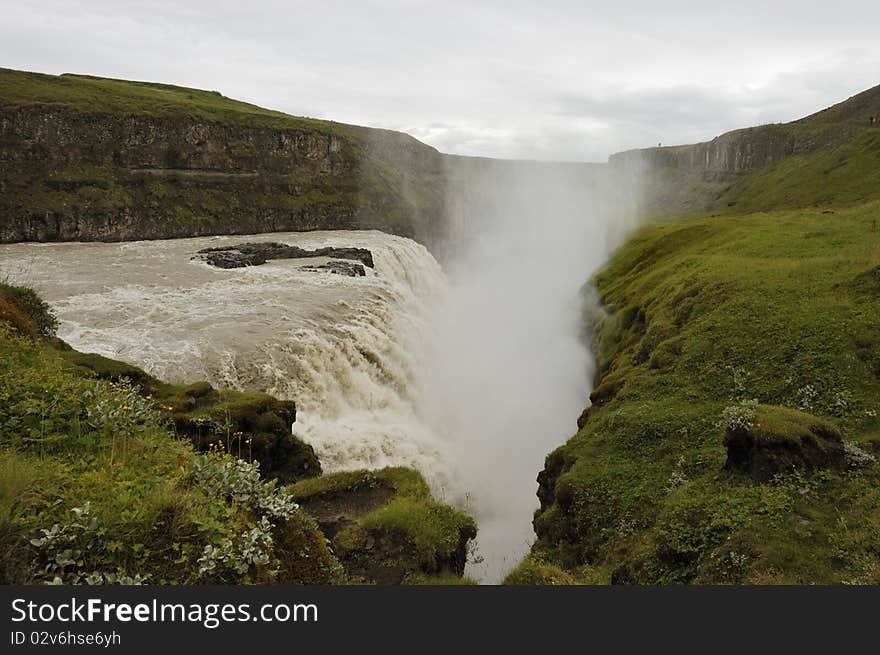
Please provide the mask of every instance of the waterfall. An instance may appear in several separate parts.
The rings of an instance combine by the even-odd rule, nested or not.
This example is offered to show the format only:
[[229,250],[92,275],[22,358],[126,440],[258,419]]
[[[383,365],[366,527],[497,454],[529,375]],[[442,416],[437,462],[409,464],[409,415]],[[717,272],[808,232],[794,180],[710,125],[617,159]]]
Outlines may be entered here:
[[[297,402],[298,416],[293,432],[314,446],[326,471],[408,465],[421,471],[441,498],[452,485],[454,467],[446,446],[419,416],[418,358],[430,308],[447,284],[440,266],[423,246],[405,238],[370,232],[320,232],[114,243],[21,244],[2,246],[4,272],[17,281],[35,286],[52,304],[60,321],[59,336],[76,348],[137,364],[158,378],[178,383],[205,379],[220,388],[262,391]],[[200,248],[235,244],[247,241],[279,241],[311,249],[326,246],[351,246],[371,249],[376,267],[363,278],[300,270],[304,262],[281,260],[256,267],[222,270],[189,259]]]

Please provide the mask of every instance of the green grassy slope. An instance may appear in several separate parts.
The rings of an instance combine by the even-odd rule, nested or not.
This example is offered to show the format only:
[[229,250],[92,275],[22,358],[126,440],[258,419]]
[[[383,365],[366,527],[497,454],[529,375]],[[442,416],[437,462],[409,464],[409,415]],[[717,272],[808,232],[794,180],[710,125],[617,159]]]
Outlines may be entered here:
[[157,83],[121,80],[82,75],[66,74],[58,76],[0,68],[0,104],[8,107],[61,108],[88,114],[142,115],[173,118],[190,117],[207,121],[235,124],[246,122],[251,125],[270,127],[290,127],[343,133],[346,126],[334,122],[297,117],[228,98],[217,92]]
[[811,153],[793,155],[768,168],[753,172],[732,181],[710,208],[723,208],[744,213],[770,208],[783,208],[825,206],[849,206],[880,199],[880,128],[858,129],[855,134]]
[[595,583],[880,583],[880,266],[880,128],[869,125],[868,116],[880,114],[880,86],[793,123],[738,130],[708,144],[644,151],[650,163],[643,171],[647,215],[655,218],[620,248],[586,288],[599,298],[586,303],[598,368],[590,405],[579,418],[577,435],[548,456],[539,478],[541,507],[533,520],[538,540],[529,558],[511,576],[511,580],[573,576],[576,581]]
[[[233,476],[224,471],[234,460],[220,454],[198,455],[187,440],[176,439],[153,404],[127,386],[87,379],[69,370],[54,350],[32,340],[13,335],[6,325],[0,326],[0,583],[83,583],[94,584],[144,582],[153,584],[234,583],[244,582],[331,583],[343,580],[342,569],[313,520],[289,501],[285,512],[267,511],[263,498],[289,498],[284,491],[246,471]],[[250,536],[258,542],[258,557],[242,559],[237,569],[235,559],[244,552]],[[204,571],[207,548],[217,549],[225,557]],[[250,490],[244,495],[232,492],[236,480]]]
[[[548,456],[540,493],[543,506],[534,519],[539,540],[532,556],[563,566],[588,582],[671,583],[703,582],[800,583],[880,582],[880,469],[865,456],[862,467],[850,469],[792,469],[763,484],[743,473],[725,470],[724,410],[745,400],[759,401],[756,427],[782,440],[799,431],[782,408],[797,408],[838,425],[845,439],[867,454],[880,452],[880,203],[875,202],[840,210],[791,210],[697,219],[643,228],[594,279],[603,306],[593,317],[599,371],[591,408],[581,417],[578,435]],[[822,420],[804,417],[807,432]]]

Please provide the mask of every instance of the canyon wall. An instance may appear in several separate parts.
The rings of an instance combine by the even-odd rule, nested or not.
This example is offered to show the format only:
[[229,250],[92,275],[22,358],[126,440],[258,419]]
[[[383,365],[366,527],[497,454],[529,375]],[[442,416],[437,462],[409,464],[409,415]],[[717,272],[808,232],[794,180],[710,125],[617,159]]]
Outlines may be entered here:
[[378,229],[428,242],[441,236],[443,207],[443,157],[435,150],[402,133],[285,116],[223,98],[215,93],[172,87],[68,76],[53,77],[0,69],[0,242],[74,240],[105,241],[314,229]]

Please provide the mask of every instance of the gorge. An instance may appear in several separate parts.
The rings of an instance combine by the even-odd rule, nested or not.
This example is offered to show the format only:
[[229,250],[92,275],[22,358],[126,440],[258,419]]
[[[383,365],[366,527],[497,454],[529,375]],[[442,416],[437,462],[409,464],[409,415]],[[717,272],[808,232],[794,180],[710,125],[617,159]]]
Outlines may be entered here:
[[[396,582],[454,570],[484,581],[534,584],[841,581],[875,580],[874,523],[851,508],[876,506],[878,352],[876,223],[880,168],[879,133],[861,118],[880,113],[880,86],[801,121],[735,131],[702,144],[623,152],[604,164],[517,162],[444,155],[404,134],[287,116],[195,89],[77,76],[54,77],[0,69],[0,272],[8,284],[34,287],[58,314],[60,339],[78,350],[128,362],[169,383],[227,390],[264,393],[297,404],[293,435],[313,448],[327,476],[299,480],[291,487],[357,580]],[[726,445],[736,440],[753,448],[790,448],[798,465],[763,468],[760,481],[725,466]],[[474,529],[460,514],[444,514],[404,469],[418,470],[436,500],[472,515],[478,526],[476,551],[465,547]],[[392,564],[378,574],[365,553],[378,550],[377,513],[394,528],[383,534]],[[431,543],[398,544],[399,533],[441,515]],[[818,435],[832,443],[834,467],[797,454]],[[396,563],[405,549],[429,551],[429,563],[403,571]],[[845,535],[839,530],[837,495],[852,499]],[[336,493],[345,484],[359,490],[355,501]],[[722,417],[740,417],[735,435]]]
[[[497,583],[521,559],[533,540],[530,515],[537,506],[534,479],[545,454],[568,436],[589,392],[590,353],[580,335],[581,283],[600,262],[615,236],[606,228],[598,192],[558,173],[543,176],[530,167],[510,167],[501,174],[492,170],[470,178],[474,194],[482,195],[479,228],[455,250],[445,273],[424,247],[410,240],[373,231],[319,232],[108,243],[21,244],[0,246],[4,275],[36,289],[54,308],[60,323],[59,336],[77,349],[136,364],[155,377],[179,384],[206,380],[217,388],[265,392],[298,405],[294,434],[312,446],[325,472],[407,466],[422,472],[436,496],[473,513],[480,527],[471,576]],[[279,251],[277,241],[309,252],[322,248],[338,256],[370,254],[375,266],[356,278],[315,270],[316,259],[283,259],[244,268],[216,268],[193,257],[198,251],[224,252],[243,241]],[[584,206],[597,212],[584,222]]]

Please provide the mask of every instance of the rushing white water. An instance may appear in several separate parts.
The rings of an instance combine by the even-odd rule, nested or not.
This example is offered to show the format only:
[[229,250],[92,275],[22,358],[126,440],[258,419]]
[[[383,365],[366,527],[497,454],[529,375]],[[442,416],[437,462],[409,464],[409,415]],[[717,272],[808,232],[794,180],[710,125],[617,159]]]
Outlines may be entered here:
[[460,476],[460,485],[479,524],[478,546],[484,562],[470,565],[469,572],[484,581],[497,582],[520,561],[534,539],[531,518],[538,505],[536,477],[547,454],[575,434],[577,417],[588,402],[593,360],[582,338],[584,297],[579,290],[624,232],[624,224],[611,219],[611,209],[621,206],[597,171],[589,166],[543,165],[509,162],[476,162],[459,183],[456,221],[463,231],[447,262],[449,282],[442,300],[434,305],[428,363],[421,368],[425,418],[450,448]]
[[[201,238],[116,244],[88,243],[0,245],[0,274],[33,286],[54,306],[61,324],[59,335],[76,348],[138,364],[157,377],[181,383],[205,379],[222,388],[263,391],[297,402],[298,416],[294,432],[313,445],[326,471],[405,464],[420,469],[441,496],[450,485],[454,467],[443,444],[418,416],[415,379],[428,310],[445,286],[445,275],[426,249],[413,241],[376,232],[316,232],[310,233]],[[247,241],[280,241],[311,249],[324,246],[356,246],[372,250],[376,267],[361,278],[298,269],[317,260],[281,260],[250,268],[222,270],[189,259],[200,248]]]

